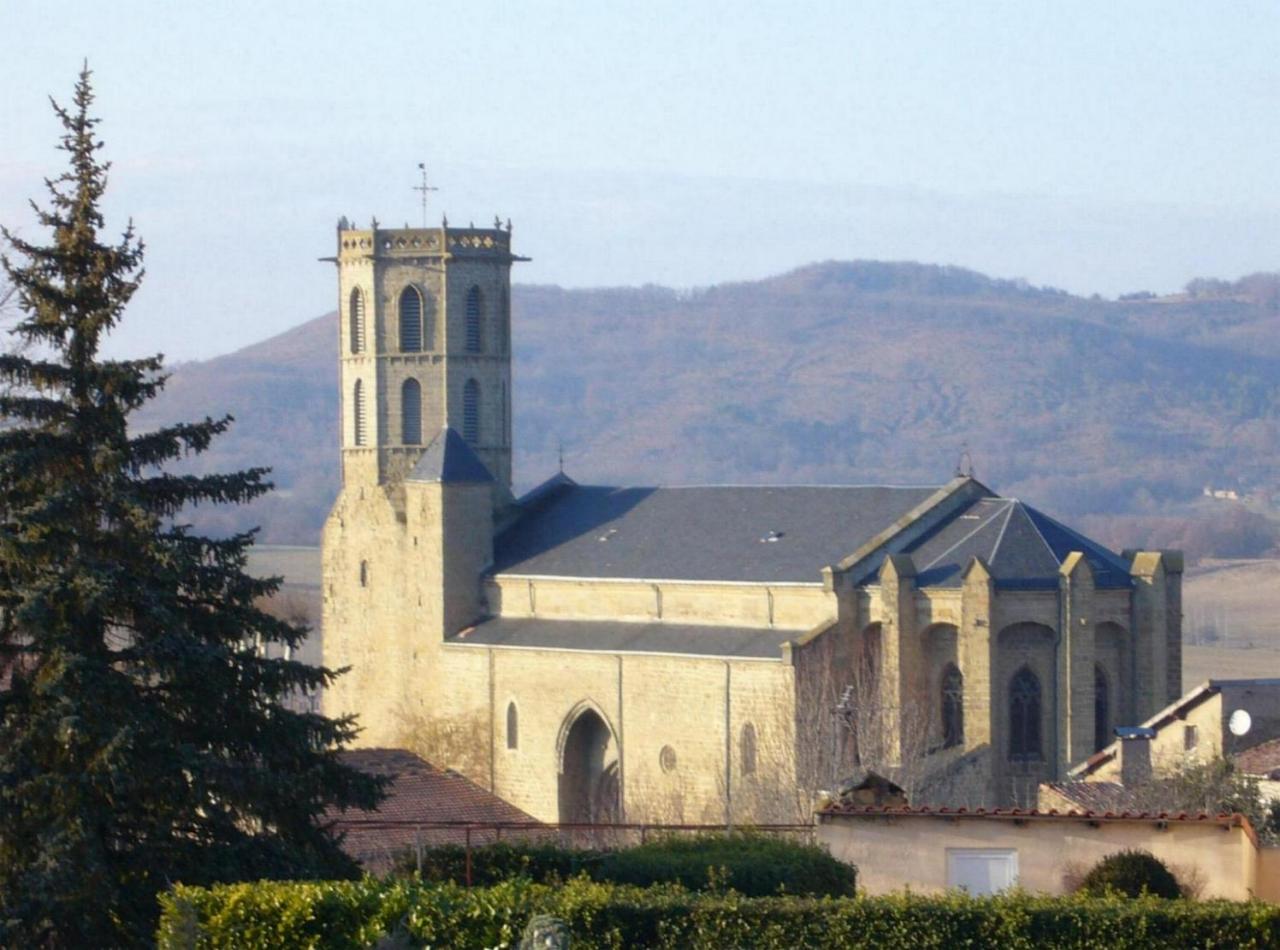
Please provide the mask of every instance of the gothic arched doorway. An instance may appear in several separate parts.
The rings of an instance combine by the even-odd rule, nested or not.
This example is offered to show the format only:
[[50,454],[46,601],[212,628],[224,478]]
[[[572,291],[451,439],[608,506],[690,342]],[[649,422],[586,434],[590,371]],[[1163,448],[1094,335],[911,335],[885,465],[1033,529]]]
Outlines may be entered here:
[[601,715],[594,708],[584,707],[569,716],[566,729],[562,734],[559,781],[559,819],[561,823],[610,823],[618,821],[620,813],[620,796],[617,747],[612,731]]

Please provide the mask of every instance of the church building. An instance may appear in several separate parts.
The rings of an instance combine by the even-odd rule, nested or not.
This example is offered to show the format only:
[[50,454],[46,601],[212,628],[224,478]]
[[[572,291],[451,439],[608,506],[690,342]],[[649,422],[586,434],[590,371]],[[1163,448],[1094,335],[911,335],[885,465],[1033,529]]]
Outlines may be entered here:
[[516,262],[509,228],[356,229],[342,221],[338,230],[342,488],[323,531],[324,664],[348,669],[323,697],[326,714],[359,716],[362,746],[403,746],[424,722],[464,747],[456,763],[447,748],[414,750],[466,776],[541,821],[806,821],[815,795],[861,769],[888,775],[916,801],[979,805],[1034,801],[1035,790],[1110,742],[1114,727],[1139,723],[1181,695],[1181,557],[1173,551],[1111,552],[1017,499],[1005,498],[964,474],[934,486],[616,487],[579,484],[562,471],[518,499],[512,492],[510,267]]

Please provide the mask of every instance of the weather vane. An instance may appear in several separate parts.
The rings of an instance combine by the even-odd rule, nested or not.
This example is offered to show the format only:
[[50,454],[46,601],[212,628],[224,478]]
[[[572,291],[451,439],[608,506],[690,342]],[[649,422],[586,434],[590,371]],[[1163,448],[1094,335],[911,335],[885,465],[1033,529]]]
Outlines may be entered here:
[[413,190],[421,192],[422,218],[424,228],[428,227],[427,212],[428,200],[430,192],[439,191],[437,187],[429,185],[427,171],[425,167],[425,163],[421,162],[417,166],[421,173],[421,184],[413,187]]

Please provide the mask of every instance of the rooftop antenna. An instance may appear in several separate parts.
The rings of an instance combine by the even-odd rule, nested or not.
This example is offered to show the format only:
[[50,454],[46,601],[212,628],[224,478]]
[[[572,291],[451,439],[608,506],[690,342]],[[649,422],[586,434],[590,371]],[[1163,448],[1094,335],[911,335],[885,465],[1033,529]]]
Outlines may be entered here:
[[954,477],[963,477],[974,478],[974,469],[972,456],[968,448],[967,443],[962,443],[961,450],[956,465],[954,473]]
[[558,467],[560,475],[564,473],[564,448],[563,439],[558,439]]
[[440,190],[437,187],[428,185],[428,175],[424,162],[419,162],[417,166],[421,173],[421,184],[413,187],[413,190],[420,192],[421,198],[423,228],[428,227],[427,214],[427,210],[429,193]]

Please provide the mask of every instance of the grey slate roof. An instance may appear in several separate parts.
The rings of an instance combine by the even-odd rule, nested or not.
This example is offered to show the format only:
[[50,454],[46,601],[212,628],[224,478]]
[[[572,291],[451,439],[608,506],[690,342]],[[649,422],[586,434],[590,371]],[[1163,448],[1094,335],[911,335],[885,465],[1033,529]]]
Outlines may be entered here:
[[727,657],[781,659],[781,644],[804,634],[802,630],[758,629],[680,624],[496,617],[484,621],[450,638],[444,642],[493,646],[621,652],[666,653]]
[[408,476],[408,480],[459,484],[466,483],[488,483],[494,481],[493,476],[460,434],[455,430],[446,426],[432,439]]
[[521,499],[529,512],[496,540],[494,572],[552,576],[820,583],[820,568],[837,562],[931,495],[935,489],[855,486],[621,488],[577,485],[562,477]]
[[1012,589],[1049,589],[1057,587],[1059,565],[1073,550],[1083,552],[1094,574],[1096,587],[1117,588],[1132,586],[1127,563],[1115,554],[1016,499],[982,498],[947,521],[937,530],[908,549],[917,571],[918,586],[945,587],[960,586],[962,573],[972,557],[981,557],[988,567],[997,586]]
[[[579,485],[560,474],[519,500],[524,515],[495,540],[494,573],[573,577],[781,583],[819,583],[821,568],[841,561],[938,491],[929,487],[837,486],[626,488]],[[887,553],[910,553],[917,570],[919,586],[952,587],[960,585],[962,572],[975,555],[985,560],[998,587],[1017,589],[1051,589],[1057,586],[1060,563],[1074,550],[1085,554],[1099,588],[1131,587],[1127,563],[1116,554],[1019,501],[989,495],[959,509],[905,548],[886,545],[866,558],[859,583],[873,581]]]

